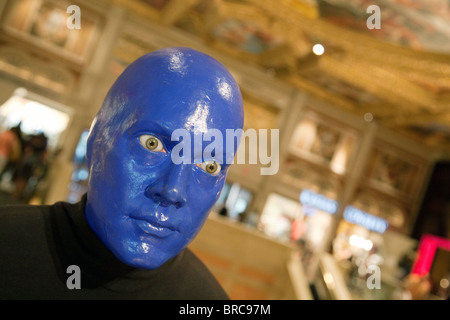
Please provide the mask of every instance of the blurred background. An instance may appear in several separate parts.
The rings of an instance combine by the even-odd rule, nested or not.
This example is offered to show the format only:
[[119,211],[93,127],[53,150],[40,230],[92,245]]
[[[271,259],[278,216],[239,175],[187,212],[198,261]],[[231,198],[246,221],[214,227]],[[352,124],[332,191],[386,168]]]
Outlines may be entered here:
[[[87,131],[110,86],[127,65],[146,52],[169,46],[188,46],[210,54],[225,64],[237,79],[244,97],[245,129],[279,129],[279,171],[274,175],[260,175],[261,164],[236,164],[232,166],[224,189],[203,229],[191,247],[218,278],[232,299],[447,299],[449,294],[450,266],[450,0],[101,0],[95,1],[9,0],[0,2],[0,203],[46,204],[61,201],[77,202],[86,189],[88,174],[84,160]],[[71,4],[80,7],[80,16],[73,11],[67,9]],[[367,11],[370,5],[378,5],[379,11]]]

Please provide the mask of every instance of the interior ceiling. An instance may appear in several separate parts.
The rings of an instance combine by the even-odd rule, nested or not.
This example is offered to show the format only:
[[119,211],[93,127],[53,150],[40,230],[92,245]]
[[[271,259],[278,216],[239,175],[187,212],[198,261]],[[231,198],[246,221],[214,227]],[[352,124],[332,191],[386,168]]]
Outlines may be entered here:
[[[419,139],[429,145],[448,151],[450,147],[450,0],[376,0],[381,12],[381,29],[369,29],[365,23],[372,14],[366,10],[375,1],[363,0],[127,0],[111,0],[137,14],[167,26],[183,30],[198,37],[203,43],[232,57],[264,69],[271,75],[336,106],[363,116],[370,113],[374,120],[389,128]],[[325,48],[325,53],[320,56],[313,55],[311,47],[320,42]]]

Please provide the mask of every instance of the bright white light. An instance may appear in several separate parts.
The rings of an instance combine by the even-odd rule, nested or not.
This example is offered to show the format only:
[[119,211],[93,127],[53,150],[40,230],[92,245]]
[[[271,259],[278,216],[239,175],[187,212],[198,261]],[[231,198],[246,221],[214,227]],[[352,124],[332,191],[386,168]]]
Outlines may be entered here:
[[327,272],[323,274],[323,278],[328,288],[332,289],[336,288],[335,287],[334,279],[331,273]]
[[367,251],[370,251],[373,246],[373,242],[372,241],[367,239],[367,241],[366,239],[363,243],[363,249]]
[[[42,132],[46,135],[49,140],[49,145],[54,146],[58,137],[66,128],[70,120],[70,116],[68,113],[59,110],[52,107],[17,95],[13,95],[2,105],[0,105],[0,119],[7,119],[2,124],[3,127],[11,127],[17,125],[20,121],[22,131],[26,134],[36,134]],[[26,92],[19,91],[19,94],[25,94]]]
[[349,243],[353,246],[364,249],[364,250],[369,251],[373,246],[373,242],[360,236],[354,234],[350,236]]
[[314,45],[312,50],[314,54],[318,55],[322,55],[323,54],[325,50],[323,46],[323,45],[320,44],[316,44]]

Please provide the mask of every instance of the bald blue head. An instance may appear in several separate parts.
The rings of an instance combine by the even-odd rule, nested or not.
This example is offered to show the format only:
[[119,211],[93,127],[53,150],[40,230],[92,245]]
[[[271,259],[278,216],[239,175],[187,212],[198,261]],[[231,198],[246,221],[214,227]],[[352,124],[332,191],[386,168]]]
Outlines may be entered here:
[[[220,62],[205,54],[189,48],[167,48],[147,54],[133,62],[119,77],[109,91],[100,110],[93,123],[88,141],[87,159],[90,173],[86,211],[88,222],[110,250],[122,261],[133,266],[152,269],[157,268],[189,244],[201,228],[212,206],[220,194],[229,166],[213,159],[193,159],[192,163],[173,163],[171,153],[178,142],[172,140],[172,133],[176,130],[183,129],[190,141],[197,141],[212,132],[220,132],[226,137],[226,130],[243,129],[243,109],[241,93],[236,82],[230,73]],[[231,153],[237,152],[237,142]]]

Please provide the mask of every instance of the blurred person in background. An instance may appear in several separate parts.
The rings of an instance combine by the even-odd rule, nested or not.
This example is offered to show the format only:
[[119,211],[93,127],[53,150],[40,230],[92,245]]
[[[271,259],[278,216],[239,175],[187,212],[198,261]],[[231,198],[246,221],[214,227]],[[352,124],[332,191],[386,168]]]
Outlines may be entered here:
[[19,125],[4,131],[0,135],[0,177],[8,166],[15,165],[20,161],[22,154],[22,133]]
[[15,187],[12,195],[13,199],[26,204],[32,196],[38,184],[45,176],[47,172],[47,154],[48,156],[47,147],[48,138],[42,132],[40,134],[32,135],[28,138],[25,144],[23,155],[18,163],[13,175],[13,179]]

